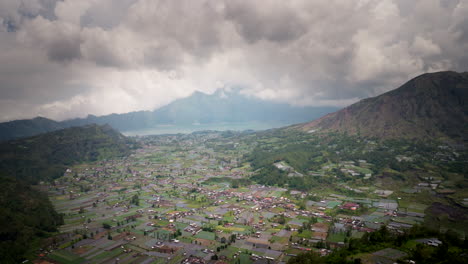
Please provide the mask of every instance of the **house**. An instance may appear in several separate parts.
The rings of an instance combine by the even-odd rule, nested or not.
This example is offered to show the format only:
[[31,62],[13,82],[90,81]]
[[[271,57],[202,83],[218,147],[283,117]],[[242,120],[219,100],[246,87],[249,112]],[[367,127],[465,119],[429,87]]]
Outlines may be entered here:
[[353,210],[353,211],[358,209],[360,206],[360,205],[356,203],[348,202],[341,206],[341,209],[349,210]]
[[267,248],[271,245],[269,241],[267,239],[253,238],[248,238],[246,241],[246,243],[251,245],[255,247],[262,248]]
[[155,247],[154,250],[156,250],[156,251],[161,253],[172,254],[179,250],[179,248],[177,247],[171,247],[167,245],[163,245],[159,247]]

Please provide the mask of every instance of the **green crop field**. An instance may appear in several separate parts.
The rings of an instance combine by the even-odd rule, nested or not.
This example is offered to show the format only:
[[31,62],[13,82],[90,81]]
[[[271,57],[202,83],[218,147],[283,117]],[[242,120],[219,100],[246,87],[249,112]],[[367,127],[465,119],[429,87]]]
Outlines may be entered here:
[[215,238],[215,233],[211,232],[203,231],[201,231],[194,237],[198,238],[210,240],[214,240]]
[[86,262],[86,260],[66,250],[59,250],[55,251],[49,255],[50,258],[59,262],[62,263],[78,264]]

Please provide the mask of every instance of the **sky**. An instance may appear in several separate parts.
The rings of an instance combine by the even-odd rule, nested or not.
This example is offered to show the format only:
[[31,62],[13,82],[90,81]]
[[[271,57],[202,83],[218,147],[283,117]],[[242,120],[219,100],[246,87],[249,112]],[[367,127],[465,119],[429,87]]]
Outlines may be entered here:
[[263,0],[259,1],[245,0],[113,0],[0,0],[0,121],[4,121],[42,116],[58,120],[95,115],[155,109],[197,91],[212,93],[220,89],[238,89],[247,96],[302,106],[346,106],[359,100],[391,90],[422,73],[449,70],[468,71],[468,0]]

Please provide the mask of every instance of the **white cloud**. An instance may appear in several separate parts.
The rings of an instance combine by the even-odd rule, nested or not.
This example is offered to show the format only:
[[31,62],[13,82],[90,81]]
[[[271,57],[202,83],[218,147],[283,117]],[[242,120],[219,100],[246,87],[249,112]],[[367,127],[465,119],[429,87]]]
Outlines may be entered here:
[[416,36],[413,43],[412,44],[412,49],[415,54],[419,54],[422,56],[428,56],[440,54],[441,51],[438,45],[433,42],[432,40],[423,38],[422,36]]
[[221,88],[241,87],[246,95],[298,105],[331,105],[344,106],[365,97],[373,96],[396,87],[415,75],[428,71],[449,70],[466,71],[468,60],[468,20],[465,15],[468,8],[466,1],[450,0],[372,0],[350,1],[327,0],[259,1],[214,1],[124,0],[116,2],[109,0],[60,1],[50,0],[19,1],[5,0],[0,2],[0,49],[10,51],[0,53],[1,120],[39,115],[62,119],[90,114],[98,115],[139,110],[151,110],[196,91],[213,92]]

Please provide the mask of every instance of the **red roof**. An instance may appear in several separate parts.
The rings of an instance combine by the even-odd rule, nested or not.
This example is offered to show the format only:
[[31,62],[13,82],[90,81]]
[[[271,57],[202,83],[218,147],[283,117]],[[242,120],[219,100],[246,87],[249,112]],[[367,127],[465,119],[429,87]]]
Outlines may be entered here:
[[359,204],[355,203],[347,202],[349,203],[345,203],[342,207],[348,208],[353,207],[359,207]]

